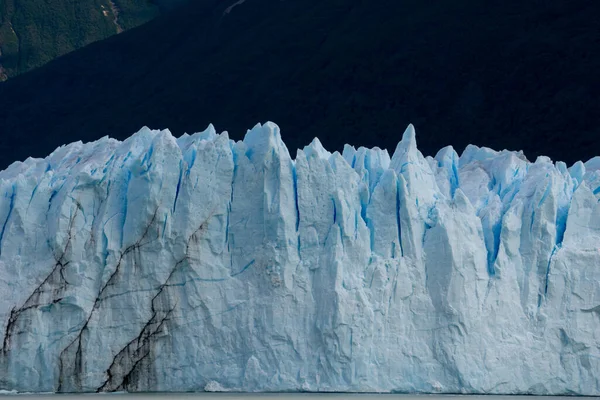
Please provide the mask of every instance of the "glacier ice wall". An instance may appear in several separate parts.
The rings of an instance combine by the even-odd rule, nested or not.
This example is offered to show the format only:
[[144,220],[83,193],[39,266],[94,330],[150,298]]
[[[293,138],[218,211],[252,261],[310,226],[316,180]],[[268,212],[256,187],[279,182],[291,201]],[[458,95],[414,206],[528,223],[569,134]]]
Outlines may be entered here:
[[123,142],[106,138],[85,145],[80,142],[61,147],[44,160],[29,159],[0,173],[0,389],[24,391],[191,391],[214,390],[270,391],[367,391],[569,394],[600,395],[600,157],[571,167],[541,156],[532,164],[520,153],[468,146],[461,156],[448,146],[431,159],[417,151],[414,128],[409,125],[391,158],[386,150],[346,147],[342,153],[328,153],[316,139],[292,160],[275,124],[269,123],[250,129],[244,140],[236,143],[210,126],[205,132],[174,138],[169,132],[143,129]]

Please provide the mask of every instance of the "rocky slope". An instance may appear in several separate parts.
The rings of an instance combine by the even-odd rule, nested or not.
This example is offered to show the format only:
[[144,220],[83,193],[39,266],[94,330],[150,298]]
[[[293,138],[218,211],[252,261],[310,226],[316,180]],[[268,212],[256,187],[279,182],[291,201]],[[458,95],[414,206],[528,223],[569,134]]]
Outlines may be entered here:
[[600,93],[599,58],[600,32],[597,26],[600,4],[597,0],[500,1],[412,0],[362,0],[304,1],[248,0],[225,12],[235,1],[206,0],[194,2],[137,28],[73,52],[41,68],[0,84],[0,169],[29,156],[43,157],[65,142],[96,140],[107,134],[122,140],[145,125],[156,129],[169,128],[177,135],[214,123],[219,130],[228,130],[233,138],[241,140],[246,128],[257,121],[276,120],[284,129],[285,139],[291,150],[304,147],[317,135],[328,149],[342,150],[344,143],[394,148],[397,127],[413,123],[420,131],[420,148],[429,156],[450,143],[460,150],[470,143],[501,149],[523,150],[531,161],[541,154],[570,163],[600,154],[600,105],[596,93]]

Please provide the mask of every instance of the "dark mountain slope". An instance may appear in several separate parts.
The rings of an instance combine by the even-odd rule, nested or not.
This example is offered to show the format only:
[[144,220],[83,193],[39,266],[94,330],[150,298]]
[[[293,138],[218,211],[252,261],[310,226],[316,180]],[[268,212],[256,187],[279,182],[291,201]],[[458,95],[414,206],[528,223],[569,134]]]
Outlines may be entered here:
[[160,11],[164,11],[181,0],[0,0],[0,81],[38,67],[55,58],[93,42],[142,24],[154,18]]
[[30,156],[45,156],[58,145],[76,140],[88,141],[107,135],[123,139],[145,125],[155,128],[168,128],[176,134],[201,130],[210,122],[238,139],[256,122],[270,120],[277,122],[292,153],[317,135],[328,149],[341,149],[343,144],[388,147],[392,152],[407,123],[415,123],[419,147],[428,155],[451,143],[459,152],[469,143],[497,148],[522,149],[531,160],[541,153],[570,162],[600,154],[600,31],[597,26],[600,4],[597,0],[521,0],[455,1],[442,0],[320,1],[248,0],[223,17],[227,3],[211,0],[194,3],[133,30],[62,57],[37,70],[0,84],[0,147],[1,167]]

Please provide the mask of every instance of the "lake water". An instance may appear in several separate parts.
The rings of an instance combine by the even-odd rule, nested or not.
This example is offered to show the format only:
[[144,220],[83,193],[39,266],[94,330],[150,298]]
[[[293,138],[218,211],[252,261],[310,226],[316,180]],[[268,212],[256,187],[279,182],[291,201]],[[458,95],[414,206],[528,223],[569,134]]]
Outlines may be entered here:
[[39,395],[25,394],[4,394],[8,397],[16,398],[22,400],[26,398],[37,399],[41,397],[59,397],[72,399],[80,397],[84,398],[97,397],[109,398],[113,400],[121,399],[138,400],[145,398],[156,400],[164,399],[175,400],[251,400],[259,399],[280,400],[340,400],[344,399],[355,400],[573,400],[578,398],[587,399],[600,399],[600,397],[540,396],[518,396],[496,395],[435,395],[379,394],[333,393],[258,393],[254,394],[246,393],[137,393],[95,394],[43,394]]

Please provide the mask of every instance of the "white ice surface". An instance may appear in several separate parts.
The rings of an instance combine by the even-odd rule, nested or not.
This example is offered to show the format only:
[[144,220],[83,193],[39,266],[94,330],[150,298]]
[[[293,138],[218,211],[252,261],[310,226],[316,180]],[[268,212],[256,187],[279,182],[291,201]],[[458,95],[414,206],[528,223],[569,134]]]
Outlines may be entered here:
[[391,158],[386,150],[345,147],[343,154],[327,152],[316,138],[292,159],[274,123],[252,128],[243,141],[233,142],[210,126],[205,132],[174,138],[169,132],[143,129],[122,143],[108,138],[60,147],[48,157],[12,164],[0,177],[0,389],[24,391],[192,391],[213,390],[272,391],[390,391],[413,392],[575,394],[600,395],[600,157],[568,167],[541,156],[532,164],[521,153],[468,146],[460,157],[450,146],[426,159],[417,149],[413,126],[409,126]]

